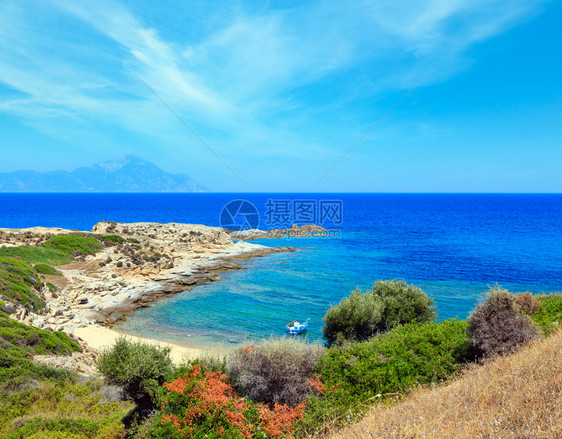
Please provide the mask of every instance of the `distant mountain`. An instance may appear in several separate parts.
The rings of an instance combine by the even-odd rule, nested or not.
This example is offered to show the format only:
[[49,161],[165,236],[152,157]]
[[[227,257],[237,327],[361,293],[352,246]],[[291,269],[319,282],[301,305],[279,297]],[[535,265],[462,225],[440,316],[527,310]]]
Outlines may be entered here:
[[101,162],[91,166],[78,168],[73,171],[55,171],[43,173],[30,170],[22,170],[0,174],[0,192],[202,192],[206,191],[197,182],[185,174],[173,174],[167,173],[159,168],[154,164],[130,153],[108,162]]

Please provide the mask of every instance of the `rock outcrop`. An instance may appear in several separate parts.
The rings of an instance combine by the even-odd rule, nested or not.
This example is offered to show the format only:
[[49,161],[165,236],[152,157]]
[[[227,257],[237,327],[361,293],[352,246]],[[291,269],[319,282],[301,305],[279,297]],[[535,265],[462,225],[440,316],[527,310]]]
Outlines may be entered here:
[[303,225],[299,227],[297,224],[293,224],[291,228],[273,229],[267,230],[251,229],[240,231],[228,231],[231,238],[237,240],[245,240],[266,239],[292,237],[317,237],[328,236],[328,230],[318,225]]
[[[234,242],[228,232],[221,228],[187,224],[131,223],[100,222],[88,233],[105,238],[105,248],[94,255],[80,256],[69,264],[57,267],[63,276],[42,275],[42,280],[56,286],[56,290],[45,285],[39,293],[46,304],[46,308],[35,314],[23,308],[16,308],[11,316],[21,322],[41,328],[72,333],[77,328],[93,324],[112,325],[123,320],[137,308],[146,307],[151,302],[175,293],[186,291],[199,284],[219,280],[221,272],[246,268],[238,262],[267,254],[295,250],[288,247],[273,248],[241,241]],[[0,245],[39,245],[53,235],[70,233],[74,231],[55,228],[33,228],[29,229],[0,229]],[[52,359],[43,361],[60,361]]]

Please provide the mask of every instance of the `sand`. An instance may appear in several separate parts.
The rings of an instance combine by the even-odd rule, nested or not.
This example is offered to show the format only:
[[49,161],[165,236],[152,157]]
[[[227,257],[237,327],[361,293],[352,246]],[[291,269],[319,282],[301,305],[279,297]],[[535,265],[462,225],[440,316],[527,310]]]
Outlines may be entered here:
[[116,330],[98,325],[90,325],[86,327],[78,328],[74,331],[74,335],[78,336],[94,349],[99,351],[112,346],[119,337],[125,337],[129,340],[142,342],[160,346],[166,346],[171,348],[170,357],[175,364],[178,364],[185,360],[194,359],[203,355],[208,354],[217,353],[209,350],[187,347],[167,342],[140,337],[122,333]]

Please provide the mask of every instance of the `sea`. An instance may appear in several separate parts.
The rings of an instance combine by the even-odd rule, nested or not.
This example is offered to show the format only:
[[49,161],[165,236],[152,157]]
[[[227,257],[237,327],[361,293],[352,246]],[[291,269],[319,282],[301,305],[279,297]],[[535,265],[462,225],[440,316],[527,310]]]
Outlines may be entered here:
[[329,308],[355,289],[367,290],[376,280],[399,279],[418,286],[434,300],[439,320],[452,318],[465,319],[487,290],[496,284],[515,292],[530,291],[534,293],[562,291],[562,194],[270,194],[198,193],[194,194],[0,194],[0,227],[17,228],[40,226],[90,230],[98,221],[134,222],[191,223],[238,228],[258,227],[265,230],[288,227],[292,224],[319,224],[328,230],[326,236],[261,239],[253,242],[268,246],[290,246],[298,249],[291,253],[278,253],[246,262],[247,269],[223,273],[221,281],[210,283],[156,302],[149,307],[135,311],[129,319],[115,328],[124,332],[201,348],[223,349],[273,336],[283,336],[286,322],[310,318],[309,331],[303,336],[314,342],[321,340],[324,315]]

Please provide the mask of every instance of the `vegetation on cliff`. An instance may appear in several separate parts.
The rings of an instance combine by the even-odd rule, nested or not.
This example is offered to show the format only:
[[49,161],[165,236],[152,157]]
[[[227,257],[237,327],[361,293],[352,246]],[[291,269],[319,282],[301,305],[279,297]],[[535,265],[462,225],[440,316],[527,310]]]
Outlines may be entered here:
[[68,378],[71,374],[68,370],[56,369],[31,361],[34,355],[67,355],[81,350],[77,343],[69,339],[63,332],[52,332],[25,325],[7,317],[5,313],[0,312],[0,391],[12,390],[26,384],[31,380],[52,379],[58,380]]
[[502,438],[562,438],[561,406],[562,382],[562,331],[556,331],[548,337],[533,343],[514,354],[497,357],[482,364],[469,365],[462,373],[447,386],[423,387],[414,390],[400,403],[391,405],[381,404],[372,407],[369,414],[362,421],[338,433],[332,431],[334,439],[356,438],[361,439],[384,437],[405,438],[432,438],[436,439],[493,437]]
[[19,323],[0,311],[0,437],[13,438],[58,438],[62,439],[111,438],[122,437],[125,431],[121,419],[131,408],[131,404],[119,400],[117,389],[108,389],[100,380],[85,380],[69,370],[56,368],[33,361],[33,355],[69,355],[80,350],[78,344],[61,332],[46,331]]
[[31,264],[38,264],[61,265],[66,264],[72,261],[73,257],[72,255],[59,250],[42,246],[18,246],[16,247],[0,247],[0,257],[7,257],[16,258],[27,262]]
[[84,254],[82,255],[94,254],[104,248],[103,245],[97,237],[89,235],[76,234],[60,235],[56,235],[48,239],[45,243],[45,247],[61,251],[69,255],[77,255]]
[[51,266],[46,264],[37,264],[32,268],[34,268],[36,272],[41,274],[55,276],[63,276],[62,272]]
[[39,291],[43,285],[39,278],[38,274],[33,267],[26,262],[8,257],[0,257],[0,297],[15,304],[18,304],[30,310],[41,310],[45,305],[39,296]]
[[94,254],[104,248],[102,242],[114,242],[123,239],[114,234],[109,241],[105,241],[105,237],[82,234],[65,234],[53,236],[46,240],[42,245],[30,246],[0,247],[0,298],[5,302],[10,302],[15,306],[22,306],[31,311],[36,312],[44,308],[45,304],[41,296],[41,289],[45,286],[51,291],[56,291],[56,286],[49,282],[43,284],[41,275],[52,276],[62,276],[61,271],[56,269],[52,265],[64,265],[74,260],[77,256]]
[[[379,281],[367,292],[354,291],[338,305],[332,306],[325,317],[326,327],[324,332],[327,349],[298,338],[271,339],[237,349],[226,359],[201,359],[173,366],[167,350],[122,339],[98,357],[98,369],[106,377],[106,385],[95,379],[84,380],[75,373],[33,362],[33,355],[69,355],[80,350],[76,342],[59,332],[45,331],[21,324],[0,313],[0,436],[19,438],[119,438],[127,432],[130,437],[159,438],[192,436],[227,437],[302,437],[328,432],[356,420],[380,401],[395,404],[424,386],[435,386],[452,382],[464,370],[479,370],[480,366],[469,366],[482,357],[515,352],[533,341],[540,334],[555,334],[562,318],[562,294],[536,295],[526,294],[514,295],[497,287],[489,292],[485,301],[477,306],[467,322],[455,320],[435,322],[435,310],[431,299],[418,288],[403,281]],[[28,247],[1,248],[32,257],[28,261],[0,256],[0,292],[6,300],[36,310],[43,306],[40,295],[43,284],[40,275],[54,276],[59,273],[51,264],[49,251],[70,258],[97,252],[105,246],[126,245],[118,235],[71,235],[52,237],[35,253]]]
[[20,246],[0,247],[0,257],[6,258],[7,257],[20,259],[30,264],[49,265],[54,266],[68,264],[77,256],[84,255],[93,255],[104,248],[104,242],[109,242],[113,243],[127,240],[116,235],[103,237],[97,235],[78,233],[72,234],[63,234],[52,236],[39,245],[27,246]]

